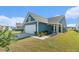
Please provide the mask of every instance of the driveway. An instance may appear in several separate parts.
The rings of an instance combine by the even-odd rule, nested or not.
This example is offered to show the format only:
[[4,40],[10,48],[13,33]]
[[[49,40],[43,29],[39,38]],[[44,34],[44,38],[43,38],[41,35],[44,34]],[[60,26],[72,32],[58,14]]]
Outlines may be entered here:
[[16,39],[20,39],[32,36],[34,34],[25,33],[22,33],[14,35],[16,36]]

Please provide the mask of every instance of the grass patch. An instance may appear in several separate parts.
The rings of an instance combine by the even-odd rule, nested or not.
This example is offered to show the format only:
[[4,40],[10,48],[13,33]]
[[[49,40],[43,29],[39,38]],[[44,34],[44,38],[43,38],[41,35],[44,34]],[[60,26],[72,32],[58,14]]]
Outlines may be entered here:
[[20,40],[17,41],[12,43],[9,45],[10,51],[17,52],[21,52],[25,51],[30,52],[28,51],[37,52],[41,52],[39,51],[43,52],[41,51],[46,52],[72,52],[73,51],[74,52],[79,51],[79,33],[78,33],[74,31],[67,31],[69,32],[61,33],[60,33],[45,40],[41,40],[30,38],[32,37],[28,38],[27,38]]

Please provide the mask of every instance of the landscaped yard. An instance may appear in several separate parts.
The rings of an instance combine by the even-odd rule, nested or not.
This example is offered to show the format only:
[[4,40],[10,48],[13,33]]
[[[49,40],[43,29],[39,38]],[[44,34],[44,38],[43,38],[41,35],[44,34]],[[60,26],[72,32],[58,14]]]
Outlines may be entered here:
[[[20,52],[25,51],[53,51],[51,52],[56,51],[60,51],[58,52],[63,51],[71,51],[69,52],[74,51],[79,51],[79,33],[78,33],[74,31],[68,31],[68,32],[57,34],[59,35],[56,35],[44,40],[35,39],[31,37],[20,40],[17,41],[12,43],[9,45],[10,51],[17,51],[15,52],[22,51]],[[4,49],[2,48],[0,48],[0,51],[4,51]]]

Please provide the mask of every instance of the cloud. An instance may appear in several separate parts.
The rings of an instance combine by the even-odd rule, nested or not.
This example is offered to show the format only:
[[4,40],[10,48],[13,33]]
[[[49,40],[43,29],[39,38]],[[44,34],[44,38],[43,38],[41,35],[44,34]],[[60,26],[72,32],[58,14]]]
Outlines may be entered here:
[[69,9],[68,9],[65,15],[66,18],[71,18],[75,19],[79,18],[79,7],[73,7]]
[[65,14],[65,17],[68,24],[67,26],[70,27],[74,27],[76,24],[79,18],[79,7],[73,7],[69,9],[68,9]]
[[67,27],[75,27],[77,25],[75,24],[68,24]]
[[0,25],[12,26],[16,26],[17,21],[18,22],[22,23],[24,19],[24,17],[9,17],[2,15],[0,17]]

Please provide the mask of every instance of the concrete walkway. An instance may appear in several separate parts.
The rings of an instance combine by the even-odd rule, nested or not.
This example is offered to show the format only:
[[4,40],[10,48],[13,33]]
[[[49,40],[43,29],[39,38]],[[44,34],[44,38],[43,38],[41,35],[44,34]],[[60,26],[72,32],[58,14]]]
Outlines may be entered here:
[[40,37],[38,36],[31,36],[36,39],[44,40],[57,34],[55,33],[52,34]]
[[43,37],[36,36],[32,36],[33,38],[43,40],[49,38],[51,36],[41,36]]

